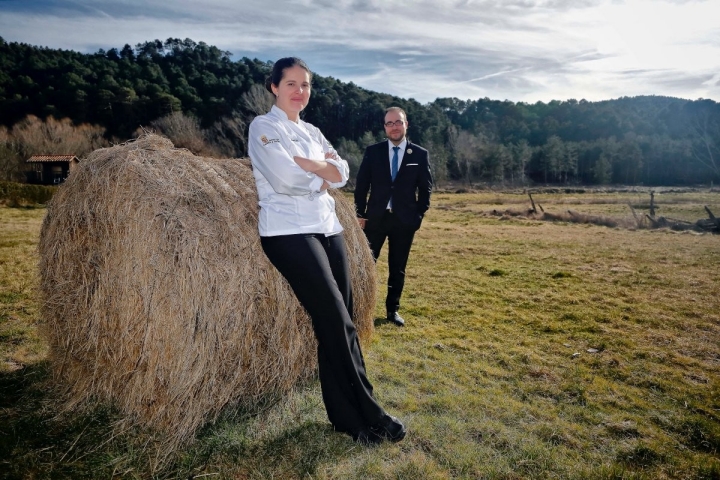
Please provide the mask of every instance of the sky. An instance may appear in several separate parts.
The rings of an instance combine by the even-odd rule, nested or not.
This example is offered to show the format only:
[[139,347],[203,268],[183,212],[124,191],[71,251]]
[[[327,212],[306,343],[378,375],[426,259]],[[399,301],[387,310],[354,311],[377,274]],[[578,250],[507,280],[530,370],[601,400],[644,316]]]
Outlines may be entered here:
[[530,103],[572,99],[594,101],[641,95],[657,95],[691,99],[705,98],[720,101],[720,5],[718,0],[383,0],[0,0],[0,37],[7,41],[88,53],[169,38],[191,39],[231,52],[234,61],[244,57],[273,61],[283,56],[297,56],[305,60],[313,72],[372,90],[428,103],[443,96],[471,100],[482,98]]

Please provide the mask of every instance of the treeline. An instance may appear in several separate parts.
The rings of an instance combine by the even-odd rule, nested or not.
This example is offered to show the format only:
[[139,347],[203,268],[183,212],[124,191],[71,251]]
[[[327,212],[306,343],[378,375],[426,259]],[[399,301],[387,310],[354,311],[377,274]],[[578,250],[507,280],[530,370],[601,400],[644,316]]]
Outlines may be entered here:
[[[312,99],[303,117],[320,128],[356,170],[365,146],[384,137],[381,112],[389,105],[399,105],[408,112],[410,138],[431,150],[434,176],[441,183],[448,180],[470,184],[587,184],[676,185],[709,183],[720,179],[720,104],[713,101],[650,96],[594,102],[572,100],[530,104],[480,99],[439,98],[428,104],[371,91],[333,78],[314,75]],[[191,39],[168,39],[87,54],[7,42],[0,37],[0,179],[18,179],[22,168],[22,159],[33,153],[71,153],[81,157],[96,147],[133,138],[143,127],[169,136],[175,144],[203,155],[233,157],[245,156],[247,147],[247,125],[255,115],[265,112],[273,100],[262,86],[272,63],[246,58],[233,61],[230,53]]]

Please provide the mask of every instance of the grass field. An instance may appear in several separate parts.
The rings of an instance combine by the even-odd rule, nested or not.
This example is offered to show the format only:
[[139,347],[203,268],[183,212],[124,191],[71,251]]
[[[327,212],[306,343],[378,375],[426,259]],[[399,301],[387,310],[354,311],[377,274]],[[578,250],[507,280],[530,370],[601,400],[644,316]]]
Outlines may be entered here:
[[[410,431],[404,442],[372,448],[356,446],[344,435],[333,433],[325,417],[317,381],[297,388],[292,395],[257,412],[230,411],[198,434],[196,441],[159,471],[148,471],[152,449],[142,431],[108,437],[116,413],[104,407],[56,418],[52,395],[46,392],[45,345],[36,333],[40,315],[34,295],[37,236],[44,209],[0,209],[0,478],[201,478],[244,479],[292,478],[385,479],[720,479],[720,236],[667,230],[631,229],[490,215],[491,210],[528,209],[526,193],[438,193],[413,246],[401,312],[408,322],[402,330],[382,320],[386,258],[380,258],[376,332],[365,354],[368,372],[381,404],[405,421]],[[558,192],[533,195],[546,212],[572,211],[627,220],[633,218],[628,203],[642,216],[650,200],[646,192]],[[720,215],[720,192],[657,191],[658,215],[692,221],[707,217],[703,205]]]

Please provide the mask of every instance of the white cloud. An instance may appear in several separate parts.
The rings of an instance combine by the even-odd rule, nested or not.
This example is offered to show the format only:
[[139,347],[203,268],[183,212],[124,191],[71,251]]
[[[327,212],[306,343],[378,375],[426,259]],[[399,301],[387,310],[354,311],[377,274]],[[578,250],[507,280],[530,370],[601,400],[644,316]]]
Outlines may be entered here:
[[155,0],[75,0],[71,2],[8,0],[0,1],[0,31],[5,40],[87,52],[167,38],[192,38],[241,55],[267,60],[286,55],[302,56],[317,73],[353,82],[366,88],[426,102],[439,97],[477,98],[484,97],[532,102],[571,98],[597,100],[629,95],[650,94],[720,99],[720,25],[714,12],[714,1],[610,0],[519,0],[499,2],[494,0],[384,1],[336,0],[278,0],[274,2],[222,0],[159,2]]

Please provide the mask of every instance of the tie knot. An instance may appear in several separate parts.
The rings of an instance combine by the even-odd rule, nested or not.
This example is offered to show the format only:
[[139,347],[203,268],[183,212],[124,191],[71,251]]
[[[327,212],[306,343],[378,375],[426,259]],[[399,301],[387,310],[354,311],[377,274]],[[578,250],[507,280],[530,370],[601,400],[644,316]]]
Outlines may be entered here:
[[392,147],[395,152],[396,152],[400,149],[399,148],[398,146],[393,146],[395,147]]

